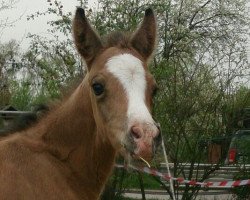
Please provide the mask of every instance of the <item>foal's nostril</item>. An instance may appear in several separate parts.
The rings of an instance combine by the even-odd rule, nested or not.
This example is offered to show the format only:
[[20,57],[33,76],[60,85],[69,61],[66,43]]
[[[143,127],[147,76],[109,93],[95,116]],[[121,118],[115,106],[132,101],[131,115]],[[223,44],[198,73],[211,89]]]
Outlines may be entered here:
[[135,126],[134,125],[131,129],[131,136],[134,137],[132,138],[137,140],[140,139],[142,136],[142,131],[144,131],[140,129],[142,128]]

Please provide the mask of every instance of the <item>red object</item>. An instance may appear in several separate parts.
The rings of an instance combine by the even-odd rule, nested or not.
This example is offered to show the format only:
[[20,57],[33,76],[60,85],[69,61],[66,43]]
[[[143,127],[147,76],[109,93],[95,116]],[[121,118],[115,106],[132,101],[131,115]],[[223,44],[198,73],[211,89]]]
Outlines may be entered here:
[[229,163],[235,163],[236,159],[236,149],[232,148],[234,149],[230,149],[229,152]]

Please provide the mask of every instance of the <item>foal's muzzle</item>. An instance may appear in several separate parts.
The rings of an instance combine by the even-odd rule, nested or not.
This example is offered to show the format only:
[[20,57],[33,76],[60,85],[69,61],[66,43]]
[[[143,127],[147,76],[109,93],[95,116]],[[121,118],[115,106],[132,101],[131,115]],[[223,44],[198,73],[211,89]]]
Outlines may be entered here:
[[127,146],[129,146],[129,150],[134,156],[135,157],[140,157],[148,161],[150,161],[153,157],[156,152],[157,148],[159,145],[161,141],[161,136],[160,127],[159,123],[138,123],[133,125],[130,130],[129,137],[130,145]]

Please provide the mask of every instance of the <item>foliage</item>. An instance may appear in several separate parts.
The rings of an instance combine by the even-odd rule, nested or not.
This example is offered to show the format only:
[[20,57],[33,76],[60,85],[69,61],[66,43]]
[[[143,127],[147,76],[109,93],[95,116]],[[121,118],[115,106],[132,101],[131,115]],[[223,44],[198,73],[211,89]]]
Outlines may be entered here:
[[15,105],[16,108],[20,110],[28,110],[30,106],[30,104],[32,100],[32,95],[30,94],[31,90],[31,87],[29,83],[27,82],[23,82],[19,87],[19,83],[15,82],[11,83],[13,84],[11,88],[12,88],[13,91],[12,91],[14,95],[12,96],[10,105]]
[[[155,112],[157,117],[160,121],[165,135],[168,152],[171,159],[175,164],[174,176],[186,176],[179,163],[186,162],[191,163],[190,168],[190,173],[186,178],[190,180],[196,177],[197,173],[193,168],[194,163],[207,162],[208,148],[209,142],[201,143],[201,141],[210,141],[214,137],[220,137],[227,134],[232,133],[234,127],[227,126],[233,121],[228,119],[228,114],[244,107],[250,105],[246,103],[238,107],[235,105],[243,96],[237,96],[237,91],[240,84],[237,85],[236,81],[241,79],[248,70],[249,66],[246,55],[245,44],[247,37],[247,30],[244,28],[249,27],[249,21],[245,20],[246,13],[245,13],[244,1],[231,1],[225,4],[220,1],[213,2],[209,1],[174,1],[169,3],[168,12],[166,12],[160,25],[160,42],[162,45],[158,53],[154,63],[153,70],[161,90],[161,92],[155,101]],[[190,199],[195,198],[196,191],[186,187],[182,199]],[[198,181],[203,181],[208,177],[209,173],[204,173],[204,177]],[[218,162],[218,164],[223,163],[223,157]],[[224,111],[228,108],[228,112]]]
[[[54,97],[53,96],[47,96],[47,94],[45,92],[41,91],[38,93],[35,92],[33,87],[28,80],[24,81],[25,80],[21,81],[23,82],[15,81],[14,80],[10,82],[10,91],[12,95],[11,94],[10,102],[9,104],[14,106],[16,109],[21,110],[30,110],[32,106],[37,105],[39,105],[47,102],[49,98],[50,99]],[[56,96],[57,98],[58,92],[56,90],[54,96]],[[35,95],[32,93],[36,93],[36,95]]]
[[234,131],[239,129],[242,128],[242,109],[250,106],[250,89],[245,86],[240,86],[237,90],[236,92],[231,95],[228,95],[227,99],[227,103],[224,104],[222,108],[223,120],[223,122],[225,125],[227,133],[233,133]]
[[143,189],[161,189],[161,185],[158,180],[157,182],[154,177],[146,174],[142,174],[138,172],[134,171],[127,171],[123,169],[115,169],[115,170],[112,176],[107,184],[104,192],[101,199],[103,200],[108,199],[122,199],[122,195],[125,189],[141,189],[141,184],[143,184]]
[[[30,81],[34,91],[34,96],[41,92],[44,96],[52,98],[57,98],[61,96],[61,89],[70,83],[76,78],[85,74],[85,63],[82,62],[74,47],[71,35],[71,23],[72,13],[68,12],[69,13],[64,12],[63,7],[60,1],[52,1],[48,0],[48,8],[45,12],[37,11],[36,13],[28,15],[26,20],[34,20],[39,17],[43,17],[45,15],[51,15],[57,18],[56,19],[48,22],[49,27],[47,35],[29,34],[27,37],[31,40],[29,50],[23,54],[21,63],[23,72],[25,70],[25,79]],[[79,0],[80,5],[84,3]]]
[[160,0],[152,1],[154,0],[146,0],[142,1],[138,0],[126,0],[122,1],[120,0],[116,1],[110,0],[98,0],[98,7],[99,9],[94,12],[90,9],[91,12],[89,14],[90,19],[99,33],[103,35],[115,30],[120,30],[129,32],[130,31],[135,30],[143,16],[145,9],[149,7],[155,8],[157,10],[161,9],[162,11],[164,10],[160,7],[162,4]]
[[[237,187],[232,190],[232,191],[234,195],[236,200],[248,200],[250,198],[250,194],[249,185],[248,185],[241,187]],[[241,166],[240,172],[236,175],[235,180],[243,180],[250,179],[250,170],[245,167],[246,166]]]
[[14,40],[11,40],[11,41],[1,44],[0,42],[0,108],[6,106],[8,103],[9,105],[10,98],[11,96],[9,88],[9,79],[11,79],[16,70],[15,59],[17,56],[19,52],[19,47],[18,43]]

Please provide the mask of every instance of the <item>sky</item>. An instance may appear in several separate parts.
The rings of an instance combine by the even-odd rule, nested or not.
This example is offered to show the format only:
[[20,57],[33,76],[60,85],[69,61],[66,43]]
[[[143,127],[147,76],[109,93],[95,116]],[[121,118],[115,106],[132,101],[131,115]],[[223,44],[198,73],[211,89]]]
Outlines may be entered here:
[[[0,19],[4,19],[8,18],[8,21],[16,21],[12,27],[4,29],[3,33],[0,36],[0,41],[6,42],[12,39],[14,39],[21,42],[20,46],[24,49],[28,48],[28,40],[24,39],[27,33],[38,34],[46,34],[47,26],[48,28],[47,22],[53,18],[50,16],[45,16],[39,17],[35,20],[31,20],[27,21],[27,16],[36,12],[39,11],[41,12],[46,11],[49,5],[49,0],[19,0],[18,4],[15,4],[14,8],[9,10],[0,12]],[[77,0],[61,0],[65,11],[69,11],[74,13],[77,4]]]

